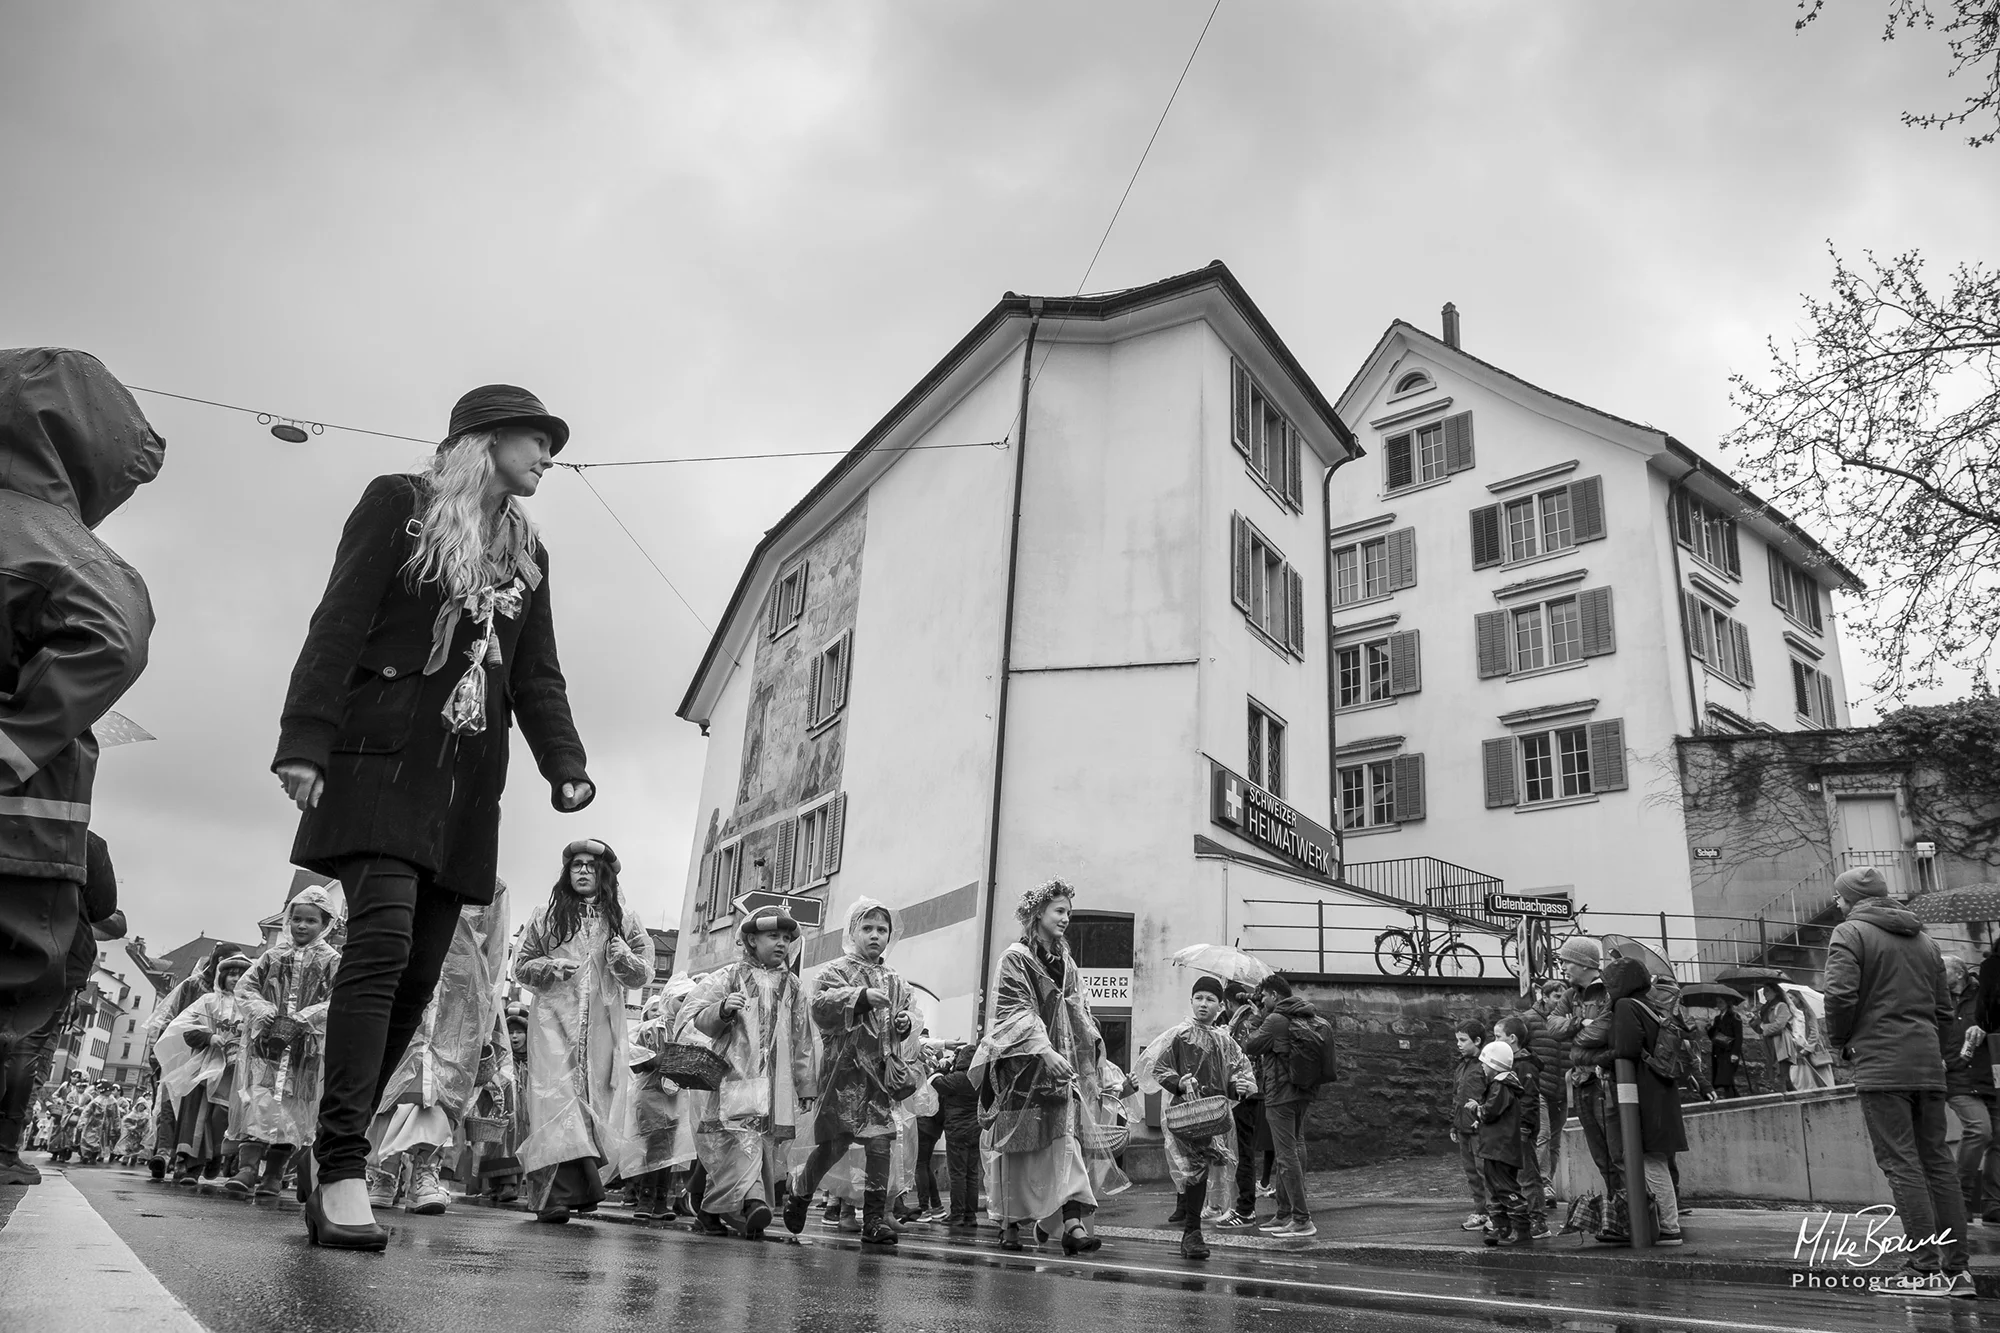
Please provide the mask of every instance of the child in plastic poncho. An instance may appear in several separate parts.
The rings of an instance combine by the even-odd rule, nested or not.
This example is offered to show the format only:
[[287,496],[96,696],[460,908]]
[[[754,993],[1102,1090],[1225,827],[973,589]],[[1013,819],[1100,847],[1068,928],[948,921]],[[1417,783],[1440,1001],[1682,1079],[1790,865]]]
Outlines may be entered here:
[[798,942],[799,926],[786,912],[769,910],[747,915],[739,928],[739,959],[702,977],[682,1008],[675,1039],[709,1045],[728,1064],[717,1092],[687,1092],[695,1124],[699,1169],[689,1192],[703,1231],[711,1233],[725,1226],[751,1238],[759,1238],[772,1219],[771,1203],[785,1178],[783,1153],[796,1136],[800,1112],[811,1108],[817,1094],[808,1008],[801,987],[789,969],[789,950]]
[[236,1196],[275,1197],[295,1149],[311,1145],[316,1135],[323,1069],[323,1044],[328,1006],[340,955],[326,939],[336,920],[331,897],[323,886],[308,886],[288,904],[285,936],[264,953],[236,984],[235,991],[244,1025],[244,1040],[238,1055],[238,1171],[224,1187]]
[[98,1080],[82,1112],[78,1144],[82,1162],[93,1165],[101,1158],[109,1156],[118,1136],[120,1111],[116,1094],[107,1080]]
[[692,979],[684,975],[670,979],[661,993],[646,1000],[639,1026],[633,1032],[628,1057],[632,1076],[625,1084],[613,1116],[622,1127],[623,1154],[617,1163],[619,1174],[636,1189],[635,1220],[671,1220],[677,1214],[673,1202],[678,1190],[674,1176],[695,1158],[693,1127],[685,1122],[683,1090],[660,1071],[661,1055],[670,1042],[684,1003],[695,987]]
[[244,1026],[235,986],[252,965],[248,957],[238,952],[219,961],[215,989],[194,1001],[167,1025],[155,1049],[165,1087],[176,1110],[172,1136],[176,1185],[195,1185],[198,1177],[212,1178],[219,1173],[233,1105]]
[[483,1087],[476,1101],[481,1114],[494,1116],[503,1122],[501,1138],[481,1152],[478,1171],[487,1198],[498,1205],[517,1201],[522,1177],[518,1153],[529,1132],[527,1109],[529,1006],[516,1003],[508,1005],[495,1040],[506,1044],[495,1048],[495,1066],[507,1065],[507,1076]]
[[1025,892],[1016,910],[1023,936],[1003,953],[998,971],[993,1016],[968,1075],[979,1092],[992,1211],[1002,1226],[1002,1249],[1021,1250],[1020,1226],[1061,1212],[1063,1250],[1071,1254],[1101,1246],[1084,1221],[1096,1208],[1098,1195],[1118,1194],[1130,1184],[1113,1159],[1109,1137],[1095,1112],[1100,1090],[1103,1039],[1083,999],[1078,969],[1065,941],[1074,889],[1058,879]]
[[564,1223],[574,1211],[593,1211],[605,1194],[600,1167],[622,1156],[621,1130],[612,1112],[622,1085],[630,1080],[625,1025],[625,992],[651,981],[654,951],[650,935],[623,906],[618,890],[619,860],[607,843],[586,839],[570,843],[564,850],[562,876],[553,888],[549,905],[525,927],[515,958],[515,976],[536,995],[529,1028],[528,1089],[530,1130],[518,1154],[528,1177],[528,1195],[540,1222]]
[[911,1009],[912,989],[885,960],[895,927],[888,907],[864,896],[851,907],[845,930],[843,957],[824,968],[813,983],[809,1010],[821,1035],[820,1096],[812,1131],[814,1149],[798,1170],[785,1211],[786,1228],[796,1234],[802,1230],[813,1193],[836,1165],[859,1145],[864,1161],[862,1243],[893,1246],[898,1234],[885,1217],[899,1139],[907,1138],[914,1118],[904,1106],[922,1084],[920,1037]]
[[161,1077],[157,1056],[157,1045],[167,1026],[193,1003],[213,990],[215,973],[222,959],[235,951],[234,946],[219,943],[194,969],[191,974],[159,999],[144,1028],[146,1045],[155,1077],[154,1100],[153,1152],[149,1164],[153,1179],[161,1180],[173,1154],[178,1107]]
[[508,936],[508,898],[505,883],[498,880],[490,903],[461,906],[436,988],[407,1050],[385,1083],[370,1134],[372,1151],[368,1174],[370,1205],[377,1209],[394,1207],[400,1193],[406,1213],[432,1216],[446,1211],[450,1200],[439,1175],[444,1153],[453,1143],[482,1086],[482,1070],[489,1082],[512,1081],[512,1065],[482,1060],[491,1045],[506,1041],[499,1015],[504,990]]
[[[1249,1060],[1225,1028],[1214,1026],[1225,1002],[1222,984],[1212,976],[1197,978],[1190,996],[1190,1019],[1167,1030],[1146,1049],[1135,1066],[1135,1079],[1142,1092],[1164,1090],[1176,1104],[1219,1095],[1235,1102],[1256,1094],[1257,1086]],[[1238,1155],[1233,1113],[1221,1132],[1209,1138],[1187,1140],[1168,1129],[1163,1144],[1171,1178],[1182,1195],[1183,1227],[1181,1250],[1184,1258],[1199,1260],[1210,1256],[1200,1225],[1211,1178],[1224,1182],[1225,1191],[1232,1180]]]
[[147,1152],[146,1133],[152,1121],[152,1102],[151,1091],[148,1087],[144,1092],[123,1102],[124,1109],[120,1118],[120,1134],[115,1149],[115,1156],[130,1165],[137,1165]]

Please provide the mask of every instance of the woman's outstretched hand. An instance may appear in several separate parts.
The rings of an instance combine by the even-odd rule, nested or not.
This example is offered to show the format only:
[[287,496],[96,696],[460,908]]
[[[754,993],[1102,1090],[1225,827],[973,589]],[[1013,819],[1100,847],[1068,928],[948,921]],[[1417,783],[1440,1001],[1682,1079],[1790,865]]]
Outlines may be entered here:
[[566,813],[578,810],[589,804],[594,797],[594,784],[585,780],[564,782],[560,788],[558,807],[561,811]]
[[301,760],[289,760],[276,764],[275,771],[289,799],[293,800],[302,812],[318,806],[325,789],[325,779],[317,765]]

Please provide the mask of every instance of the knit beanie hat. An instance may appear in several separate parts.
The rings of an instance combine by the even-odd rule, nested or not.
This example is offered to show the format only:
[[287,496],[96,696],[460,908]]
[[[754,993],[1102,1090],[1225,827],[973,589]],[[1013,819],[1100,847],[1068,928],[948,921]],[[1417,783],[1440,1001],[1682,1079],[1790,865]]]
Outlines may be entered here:
[[1845,902],[1854,903],[1864,898],[1888,897],[1888,882],[1877,867],[1869,866],[1847,870],[1837,877],[1833,886],[1837,895]]
[[1197,978],[1191,989],[1191,995],[1209,994],[1221,1001],[1224,997],[1224,990],[1221,981],[1213,976],[1204,975]]
[[1563,961],[1589,967],[1601,967],[1603,959],[1602,946],[1596,938],[1578,934],[1570,937],[1558,948],[1558,957]]
[[1496,1040],[1487,1044],[1480,1052],[1480,1063],[1491,1073],[1511,1072],[1514,1065],[1514,1050],[1505,1042]]

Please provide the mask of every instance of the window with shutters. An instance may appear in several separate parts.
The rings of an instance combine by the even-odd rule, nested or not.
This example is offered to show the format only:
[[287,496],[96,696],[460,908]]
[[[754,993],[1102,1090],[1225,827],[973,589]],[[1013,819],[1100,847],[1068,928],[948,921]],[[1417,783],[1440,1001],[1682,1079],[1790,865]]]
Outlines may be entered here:
[[1519,675],[1563,667],[1615,651],[1615,632],[1609,588],[1597,588],[1475,616],[1475,629],[1479,674],[1483,677]]
[[1742,576],[1737,523],[1723,509],[1683,490],[1675,492],[1673,504],[1675,536],[1679,543],[1710,568],[1738,579]]
[[1425,818],[1423,755],[1402,755],[1338,767],[1340,823],[1344,831],[1393,826]]
[[1277,649],[1303,661],[1306,642],[1306,617],[1302,576],[1260,530],[1241,514],[1232,514],[1232,600],[1245,614],[1251,625]]
[[807,564],[802,562],[780,576],[773,590],[769,619],[769,636],[775,639],[800,623],[805,605],[807,577]]
[[1345,709],[1392,701],[1395,697],[1420,692],[1419,631],[1407,631],[1339,647],[1336,651],[1336,695],[1338,708]]
[[813,657],[809,670],[808,693],[808,728],[815,728],[831,723],[844,710],[851,673],[852,631],[845,631]]
[[1277,502],[1295,512],[1304,512],[1303,439],[1295,426],[1280,411],[1241,363],[1232,362],[1232,444],[1244,457],[1251,472]]
[[831,797],[798,815],[791,843],[792,863],[789,876],[780,874],[780,881],[798,889],[809,889],[826,882],[832,873],[829,857],[836,808],[844,801],[844,797]]
[[1713,672],[1739,685],[1748,686],[1754,683],[1748,628],[1692,593],[1684,593],[1687,621],[1687,639],[1690,653]]
[[1793,657],[1791,664],[1795,711],[1799,718],[1819,728],[1834,728],[1839,725],[1833,686],[1830,676]]
[[1385,597],[1416,585],[1415,528],[1402,528],[1379,537],[1334,548],[1333,557],[1336,606],[1346,606]]
[[1248,704],[1248,761],[1246,774],[1250,781],[1276,797],[1283,797],[1284,723],[1253,700]]
[[1622,718],[1524,732],[1483,742],[1487,807],[1524,806],[1578,800],[1627,787]]
[[1824,629],[1818,584],[1809,575],[1773,550],[1767,550],[1771,579],[1772,600],[1792,621],[1816,634]]
[[1474,465],[1472,414],[1468,412],[1446,417],[1441,421],[1388,436],[1383,442],[1386,491],[1393,491],[1440,481],[1455,473],[1472,469]]
[[1603,510],[1602,477],[1593,476],[1506,502],[1485,506],[1472,510],[1473,567],[1505,566],[1552,556],[1584,542],[1601,539],[1606,535]]
[[711,855],[709,865],[709,876],[704,897],[704,916],[711,921],[733,915],[733,900],[740,894],[743,862],[743,842],[739,839],[718,847]]

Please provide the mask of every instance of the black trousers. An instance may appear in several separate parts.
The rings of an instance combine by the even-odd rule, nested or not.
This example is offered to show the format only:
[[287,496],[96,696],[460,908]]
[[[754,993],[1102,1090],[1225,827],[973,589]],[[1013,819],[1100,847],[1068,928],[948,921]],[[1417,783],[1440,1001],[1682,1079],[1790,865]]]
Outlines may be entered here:
[[60,1005],[49,1014],[40,1027],[23,1037],[15,1038],[0,1035],[0,1152],[18,1152],[21,1147],[30,1104],[35,1088],[36,1065],[56,1040],[63,1010]]
[[1256,1211],[1255,1190],[1259,1158],[1265,1155],[1260,1145],[1260,1138],[1269,1139],[1261,1098],[1236,1102],[1233,1112],[1238,1151],[1235,1179],[1234,1211],[1245,1217],[1253,1216]]
[[939,1207],[940,1195],[933,1166],[933,1159],[937,1143],[943,1132],[943,1123],[940,1116],[919,1117],[916,1123],[917,1139],[916,1181],[919,1207],[925,1211]]
[[0,1040],[24,1038],[40,1029],[52,1014],[60,1013],[68,1001],[69,989],[65,983],[66,964],[78,929],[88,930],[81,920],[81,886],[68,880],[0,874]]
[[946,1120],[944,1131],[950,1188],[950,1204],[952,1217],[964,1220],[973,1220],[977,1213],[982,1173],[979,1146],[980,1131],[975,1117],[969,1114],[960,1121]]
[[369,1147],[367,1132],[388,1078],[404,1054],[437,984],[463,901],[432,883],[426,873],[391,858],[368,857],[349,862],[340,869],[349,910],[348,935],[330,998],[325,1045],[325,1073],[315,1154],[321,1183],[364,1178]]

